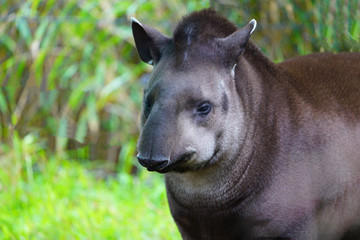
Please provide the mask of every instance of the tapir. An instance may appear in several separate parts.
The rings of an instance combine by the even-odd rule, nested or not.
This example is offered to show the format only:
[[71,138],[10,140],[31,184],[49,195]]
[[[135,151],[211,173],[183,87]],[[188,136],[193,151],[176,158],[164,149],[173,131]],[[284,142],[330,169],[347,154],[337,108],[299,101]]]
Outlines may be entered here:
[[318,53],[292,58],[280,63],[271,62],[249,39],[256,27],[256,20],[251,20],[246,26],[239,28],[211,8],[186,15],[177,25],[171,38],[133,18],[132,29],[136,47],[141,60],[154,66],[145,88],[141,119],[142,129],[138,142],[138,162],[148,170],[164,173],[168,200],[171,213],[183,239],[197,239],[241,240],[258,239],[330,240],[360,239],[360,53]]

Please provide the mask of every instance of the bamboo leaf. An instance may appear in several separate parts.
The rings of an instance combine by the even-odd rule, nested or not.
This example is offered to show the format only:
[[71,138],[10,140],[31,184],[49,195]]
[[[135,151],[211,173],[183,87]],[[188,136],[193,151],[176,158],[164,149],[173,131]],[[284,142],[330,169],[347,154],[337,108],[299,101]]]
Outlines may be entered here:
[[28,47],[30,47],[32,40],[31,32],[27,21],[25,17],[21,17],[16,20],[16,26],[20,34],[25,41]]
[[70,78],[72,78],[77,71],[78,69],[78,65],[76,64],[72,64],[71,66],[66,69],[62,76],[60,80],[60,86],[63,88],[67,88],[69,87],[69,83],[68,82]]
[[16,43],[9,35],[5,34],[1,34],[0,37],[0,46],[4,46],[9,52],[14,53],[17,44]]
[[9,112],[8,111],[7,107],[7,103],[5,97],[4,97],[2,89],[0,89],[0,112],[5,113]]
[[35,32],[35,35],[34,40],[37,41],[41,42],[41,41],[46,33],[48,32],[46,31],[48,26],[49,26],[49,22],[45,17],[45,19],[41,21],[39,26],[37,28]]
[[99,130],[99,120],[98,115],[96,109],[96,99],[94,94],[90,94],[87,98],[86,100],[87,112],[88,113],[87,118],[89,129],[91,131],[97,133]]
[[78,122],[76,130],[75,139],[80,142],[83,142],[86,136],[87,132],[87,116],[85,111],[83,111],[80,116],[80,118]]

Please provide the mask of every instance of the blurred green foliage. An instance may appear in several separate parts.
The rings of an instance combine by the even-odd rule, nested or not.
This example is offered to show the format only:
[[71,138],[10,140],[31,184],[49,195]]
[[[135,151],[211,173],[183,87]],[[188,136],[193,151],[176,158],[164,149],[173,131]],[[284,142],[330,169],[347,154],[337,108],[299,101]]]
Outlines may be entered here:
[[[163,184],[159,176],[149,177],[147,173],[139,171],[135,156],[143,85],[153,67],[141,62],[134,47],[130,25],[130,17],[134,16],[142,22],[169,35],[183,15],[210,6],[209,1],[184,0],[31,0],[0,0],[0,224],[0,239],[45,239],[54,233],[60,239],[76,238],[114,239],[174,239],[179,237],[168,211]],[[258,27],[251,39],[274,61],[317,51],[360,51],[360,2],[356,0],[271,0],[263,1],[213,0],[211,5],[222,14],[241,27],[254,17],[258,22]],[[116,178],[105,178],[111,173]],[[82,161],[63,161],[77,159]]]
[[218,0],[213,3],[214,7],[222,12],[224,16],[241,25],[245,24],[254,17],[258,22],[258,26],[255,34],[252,35],[252,39],[273,61],[279,61],[296,56],[310,53],[327,51],[331,52],[350,51],[360,51],[360,2],[356,0],[278,0],[256,1],[245,0],[239,1],[231,1],[227,4],[220,4],[226,1]]
[[[142,79],[146,79],[152,68],[139,61],[133,42],[129,19],[134,16],[144,23],[155,27],[169,35],[177,22],[186,13],[207,7],[211,4],[207,1],[151,0],[122,1],[106,0],[64,0],[60,1],[46,0],[30,1],[26,0],[12,1],[2,0],[0,10],[0,85],[0,141],[11,145],[11,140],[16,132],[22,139],[29,133],[36,135],[50,153],[65,153],[70,158],[98,160],[105,160],[110,169],[126,169],[131,172],[136,171],[136,167],[129,167],[129,163],[123,163],[128,155],[134,155],[136,139],[139,132],[139,114],[142,98]],[[359,41],[360,31],[360,4],[357,0],[327,1],[304,0],[233,1],[213,0],[211,5],[229,19],[241,26],[253,18],[258,20],[258,29],[251,39],[272,59],[277,61],[294,56],[317,51],[358,51],[360,47]]]

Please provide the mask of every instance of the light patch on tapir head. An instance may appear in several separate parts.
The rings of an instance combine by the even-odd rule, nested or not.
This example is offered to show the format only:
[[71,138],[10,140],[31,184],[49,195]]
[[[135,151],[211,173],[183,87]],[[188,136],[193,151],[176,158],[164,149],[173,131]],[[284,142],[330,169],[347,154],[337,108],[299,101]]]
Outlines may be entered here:
[[[190,168],[196,169],[200,166],[206,165],[208,161],[211,161],[215,153],[216,145],[216,133],[218,129],[212,125],[217,121],[215,119],[211,120],[213,115],[209,113],[208,120],[202,120],[206,125],[199,124],[197,120],[185,110],[180,112],[177,118],[179,126],[177,134],[177,146],[179,150],[175,152],[192,153],[197,153],[191,156],[193,157],[186,163]],[[177,78],[178,82],[182,80],[190,85],[191,84],[193,90],[185,90],[190,95],[189,99],[199,99],[199,104],[202,102],[211,102],[212,107],[217,113],[221,114],[222,104],[222,93],[224,92],[225,82],[220,77],[218,80],[217,72],[214,74],[209,74],[209,72],[192,72],[187,75],[183,74]],[[194,80],[194,76],[197,76],[196,81]],[[203,80],[204,84],[200,84]],[[198,68],[193,69],[198,71]]]
[[214,153],[215,147],[215,138],[211,132],[204,128],[200,128],[197,126],[192,125],[194,124],[183,124],[182,133],[183,131],[183,136],[182,136],[184,140],[191,140],[193,146],[185,148],[188,150],[191,150],[191,152],[196,152],[196,163],[199,164],[203,163],[211,159]]

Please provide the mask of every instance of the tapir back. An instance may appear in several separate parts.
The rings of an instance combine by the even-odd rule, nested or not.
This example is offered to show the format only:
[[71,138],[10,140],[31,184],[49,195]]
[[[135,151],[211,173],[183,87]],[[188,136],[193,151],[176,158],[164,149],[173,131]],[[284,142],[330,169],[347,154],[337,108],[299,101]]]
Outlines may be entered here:
[[360,118],[360,53],[341,53],[337,54],[329,53],[316,53],[290,59],[278,64],[282,68],[286,70],[291,75],[288,79],[293,87],[298,90],[298,93],[302,96],[304,100],[309,102],[312,107],[322,112],[327,111],[333,111],[351,121],[355,124],[359,124]]

